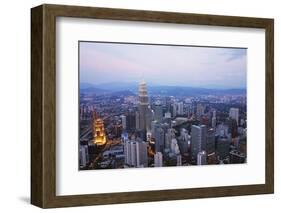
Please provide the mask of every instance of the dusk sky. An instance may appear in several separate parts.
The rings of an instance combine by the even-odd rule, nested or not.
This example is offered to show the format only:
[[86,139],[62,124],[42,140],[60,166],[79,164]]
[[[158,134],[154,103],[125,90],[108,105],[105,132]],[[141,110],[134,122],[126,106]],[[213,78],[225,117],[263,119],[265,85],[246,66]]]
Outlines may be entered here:
[[110,43],[84,42],[80,42],[80,82],[95,84],[93,85],[112,82],[139,82],[142,78],[148,83],[156,85],[184,86],[193,87],[216,88],[246,88],[247,49],[229,48],[195,47],[187,46],[148,45],[132,44]]

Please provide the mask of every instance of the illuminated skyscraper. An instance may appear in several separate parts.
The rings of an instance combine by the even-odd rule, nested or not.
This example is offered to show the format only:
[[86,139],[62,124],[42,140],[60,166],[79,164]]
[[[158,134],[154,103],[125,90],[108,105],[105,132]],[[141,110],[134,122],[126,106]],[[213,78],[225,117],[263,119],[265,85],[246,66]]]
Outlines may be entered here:
[[94,144],[98,145],[99,146],[104,145],[106,142],[106,134],[105,132],[103,120],[101,118],[97,118],[96,112],[94,115],[93,124],[93,137],[94,141],[93,139]]
[[137,126],[139,130],[143,131],[147,131],[151,129],[150,128],[152,118],[152,114],[151,110],[149,106],[148,95],[147,91],[146,84],[143,80],[139,85],[139,93],[138,114],[135,115],[139,117],[137,119],[136,117],[136,122],[138,122],[136,126]]

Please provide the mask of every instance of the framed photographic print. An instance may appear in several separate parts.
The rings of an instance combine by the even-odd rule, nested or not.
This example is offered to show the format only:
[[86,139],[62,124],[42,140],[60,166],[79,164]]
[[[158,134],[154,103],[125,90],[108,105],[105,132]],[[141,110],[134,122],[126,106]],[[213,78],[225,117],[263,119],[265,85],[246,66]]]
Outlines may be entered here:
[[32,108],[31,127],[31,203],[42,208],[154,201],[273,193],[274,189],[274,52],[273,34],[274,24],[273,19],[225,16],[103,8],[56,5],[42,5],[31,9],[31,104]]

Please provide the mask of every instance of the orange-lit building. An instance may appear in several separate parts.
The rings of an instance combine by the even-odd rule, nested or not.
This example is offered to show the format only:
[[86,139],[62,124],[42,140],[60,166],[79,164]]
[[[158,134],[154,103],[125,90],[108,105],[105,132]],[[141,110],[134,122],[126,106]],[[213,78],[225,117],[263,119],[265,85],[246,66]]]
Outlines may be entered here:
[[106,144],[106,134],[105,132],[103,120],[101,118],[97,118],[96,114],[94,117],[93,124],[93,140],[94,144],[99,145],[97,146],[101,146],[105,144]]

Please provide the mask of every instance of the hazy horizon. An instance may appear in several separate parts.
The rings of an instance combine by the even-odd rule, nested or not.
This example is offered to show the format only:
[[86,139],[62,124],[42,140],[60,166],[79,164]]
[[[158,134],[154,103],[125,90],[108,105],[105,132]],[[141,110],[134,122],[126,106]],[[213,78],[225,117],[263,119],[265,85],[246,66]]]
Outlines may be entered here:
[[80,54],[79,62],[80,76],[80,83],[96,85],[115,82],[122,84],[137,83],[144,79],[149,85],[158,86],[175,86],[199,88],[220,89],[246,89],[247,50],[243,48],[202,47],[188,46],[157,45],[139,44],[117,43],[87,42],[79,42]]
[[[248,88],[244,87],[219,87],[211,86],[205,87],[201,86],[197,86],[179,85],[161,84],[159,84],[151,82],[147,82],[146,81],[147,87],[151,87],[151,86],[155,87],[155,86],[159,87],[163,86],[172,87],[186,87],[202,89],[216,89],[221,90],[238,89],[245,90]],[[106,82],[95,84],[96,83],[84,82],[80,82],[80,87],[82,83],[84,88],[85,85],[90,85],[93,87],[97,87],[102,86],[108,84],[117,84],[121,85],[124,84],[126,85],[131,84],[129,85],[135,84],[136,88],[137,86],[138,88],[139,82],[131,81],[132,82],[122,81],[112,81],[110,82]]]

